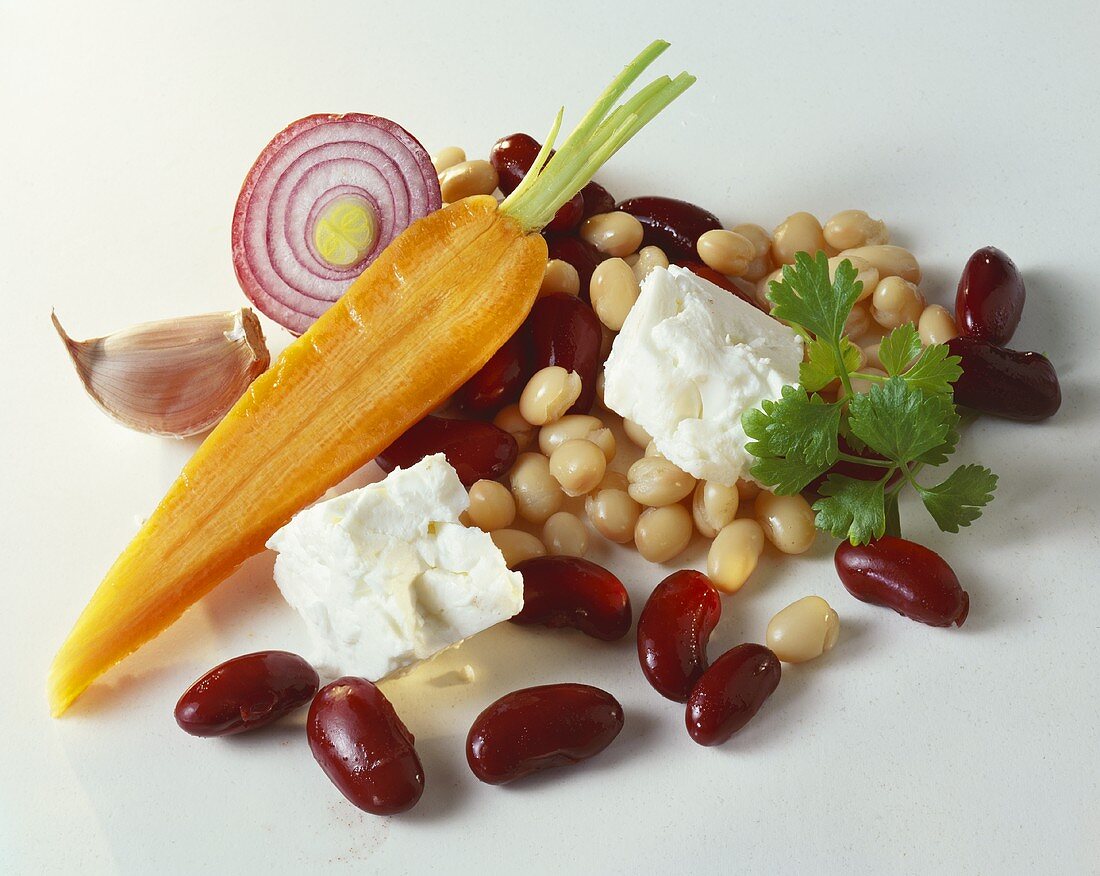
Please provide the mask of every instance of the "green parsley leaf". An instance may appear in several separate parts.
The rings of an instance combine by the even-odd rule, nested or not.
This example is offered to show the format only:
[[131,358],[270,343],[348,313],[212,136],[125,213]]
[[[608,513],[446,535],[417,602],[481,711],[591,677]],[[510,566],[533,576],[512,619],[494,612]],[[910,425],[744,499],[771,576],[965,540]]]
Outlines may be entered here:
[[[800,365],[800,383],[806,391],[815,392],[823,388],[840,376],[833,345],[820,338],[809,342],[806,346],[807,360]],[[861,356],[860,350],[845,336],[840,342],[841,353],[845,370],[849,373],[859,368]]]
[[840,342],[846,321],[862,290],[862,283],[856,280],[857,272],[847,258],[838,265],[834,279],[830,281],[828,259],[824,252],[818,252],[814,258],[804,251],[795,254],[795,264],[783,266],[782,281],[771,283],[768,295],[773,304],[772,316],[780,320],[796,324],[820,338],[832,343]]
[[945,417],[945,423],[948,427],[943,442],[939,445],[914,457],[913,461],[929,465],[936,466],[946,463],[948,459],[955,449],[960,437],[957,428],[961,418],[953,405],[950,405],[950,414]]
[[925,347],[916,362],[903,375],[905,380],[910,386],[928,393],[948,394],[952,392],[952,385],[962,374],[960,357],[950,355],[948,346],[941,344]]
[[757,460],[750,468],[750,473],[776,495],[793,495],[802,491],[809,484],[828,470],[829,466],[825,464],[815,466],[795,457],[764,457]]
[[884,486],[886,479],[867,481],[834,474],[828,478],[819,491],[822,496],[812,507],[817,512],[816,523],[818,528],[826,531],[839,538],[848,538],[854,545],[867,543],[883,535],[886,527]]
[[910,385],[902,377],[892,377],[883,383],[872,385],[868,393],[855,395],[849,401],[849,426],[852,432],[878,454],[900,464],[913,460],[925,453],[944,444],[951,429],[950,419],[954,412],[954,407],[949,397],[942,395],[930,395]]
[[894,376],[902,374],[913,360],[920,355],[922,346],[919,335],[912,323],[907,323],[893,329],[881,342],[879,348],[879,358],[888,375]]
[[742,424],[747,436],[756,440],[746,446],[750,453],[762,457],[794,457],[811,466],[829,466],[838,459],[837,437],[842,407],[840,403],[826,403],[819,394],[808,395],[803,389],[787,385],[783,387],[780,400],[763,400],[761,408],[748,411],[742,416]]
[[992,500],[998,479],[989,469],[973,464],[959,467],[943,482],[930,488],[917,487],[926,508],[943,531],[955,533],[962,527],[968,526],[982,514],[981,509]]

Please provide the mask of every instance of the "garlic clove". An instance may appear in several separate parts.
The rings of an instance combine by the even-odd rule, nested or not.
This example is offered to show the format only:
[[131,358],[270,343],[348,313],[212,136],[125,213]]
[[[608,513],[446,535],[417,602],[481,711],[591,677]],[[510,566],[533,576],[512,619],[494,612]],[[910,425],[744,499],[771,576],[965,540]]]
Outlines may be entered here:
[[181,437],[202,433],[220,421],[256,377],[269,367],[270,357],[259,322],[251,309],[243,308],[237,311],[221,312],[141,324],[98,338],[76,342],[65,332],[55,313],[50,316],[89,395],[105,412],[124,425],[145,433]]

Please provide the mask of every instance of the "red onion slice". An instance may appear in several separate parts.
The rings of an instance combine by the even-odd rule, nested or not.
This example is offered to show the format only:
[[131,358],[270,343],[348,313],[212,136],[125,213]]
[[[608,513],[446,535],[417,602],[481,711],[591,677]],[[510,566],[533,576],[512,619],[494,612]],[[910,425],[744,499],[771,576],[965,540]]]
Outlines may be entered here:
[[[301,334],[335,301],[383,249],[411,223],[440,208],[441,199],[437,176],[425,148],[401,126],[384,118],[364,114],[313,115],[294,122],[276,136],[261,153],[246,178],[236,204],[232,229],[233,259],[238,280],[247,297],[263,313],[295,334]],[[351,222],[352,234],[345,239],[340,221]],[[327,234],[329,252],[317,245],[320,234]]]

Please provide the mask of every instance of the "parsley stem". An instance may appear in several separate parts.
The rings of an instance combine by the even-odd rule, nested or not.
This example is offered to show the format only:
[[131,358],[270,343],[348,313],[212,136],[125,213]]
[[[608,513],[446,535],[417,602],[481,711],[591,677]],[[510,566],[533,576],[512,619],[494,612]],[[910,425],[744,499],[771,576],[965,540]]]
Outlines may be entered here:
[[881,460],[862,457],[842,452],[838,452],[838,459],[862,465],[884,468],[895,468],[895,464],[887,460]]
[[885,517],[886,521],[885,532],[889,536],[901,537],[900,515],[898,497],[897,493],[892,491],[886,495],[885,508]]
[[851,398],[854,394],[850,376],[844,361],[843,351],[839,339],[832,341],[832,350],[836,366],[836,371],[841,381],[846,393],[846,398]]
[[887,381],[890,377],[866,373],[857,371],[852,374],[852,377],[868,381],[881,383]]

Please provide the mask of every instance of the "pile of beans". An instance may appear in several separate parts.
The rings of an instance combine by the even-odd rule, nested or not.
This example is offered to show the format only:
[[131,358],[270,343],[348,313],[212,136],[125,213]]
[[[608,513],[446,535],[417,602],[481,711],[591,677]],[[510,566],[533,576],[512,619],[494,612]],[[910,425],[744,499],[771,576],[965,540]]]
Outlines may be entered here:
[[[722,614],[722,595],[737,592],[752,574],[767,543],[783,554],[804,554],[816,540],[814,513],[804,496],[777,496],[744,479],[733,485],[697,480],[663,457],[642,428],[594,405],[600,397],[602,365],[650,269],[677,263],[768,312],[767,286],[800,251],[827,253],[832,269],[848,258],[864,286],[846,330],[861,351],[861,370],[882,374],[878,343],[888,330],[912,322],[925,345],[945,343],[963,360],[964,375],[955,388],[956,401],[980,411],[1022,420],[1041,420],[1056,412],[1061,399],[1057,376],[1045,356],[1006,349],[1023,311],[1024,285],[1011,259],[991,246],[973,254],[959,284],[954,315],[924,299],[919,264],[908,250],[890,243],[886,224],[859,210],[843,210],[822,223],[808,212],[793,213],[771,232],[753,223],[724,228],[715,215],[685,201],[649,195],[620,203],[594,181],[560,209],[545,232],[549,257],[539,298],[522,329],[455,395],[444,414],[426,417],[376,459],[385,472],[442,451],[470,493],[464,524],[485,530],[524,581],[524,607],[512,623],[571,629],[606,642],[629,635],[633,614],[627,589],[613,573],[585,559],[591,534],[635,549],[652,563],[668,563],[684,551],[697,533],[710,541],[706,572],[675,570],[652,590],[637,620],[636,643],[641,672],[658,694],[683,706],[686,732],[700,746],[720,745],[748,723],[781,682],[781,664],[812,661],[831,649],[839,637],[840,617],[820,595],[805,596],[773,615],[761,644],[743,642],[709,661],[708,641]],[[179,727],[196,736],[220,736],[255,730],[310,702],[306,734],[315,759],[346,799],[367,812],[393,815],[417,804],[426,780],[412,736],[382,692],[367,679],[343,677],[322,688],[314,669],[293,653],[263,652],[236,658],[211,670],[182,695],[175,712]],[[613,695],[589,685],[566,683],[515,690],[484,708],[469,730],[465,751],[471,771],[481,782],[500,784],[590,758],[610,745],[624,726],[624,711]],[[858,548],[842,541],[834,556],[838,577],[855,597],[932,626],[963,625],[970,600],[945,560],[921,545],[888,536]],[[497,142],[488,161],[470,160],[455,146],[433,156],[444,201],[514,190],[540,148],[534,138],[516,133]],[[836,470],[858,477],[862,466],[842,461]],[[853,380],[853,392],[867,392],[866,381]]]

